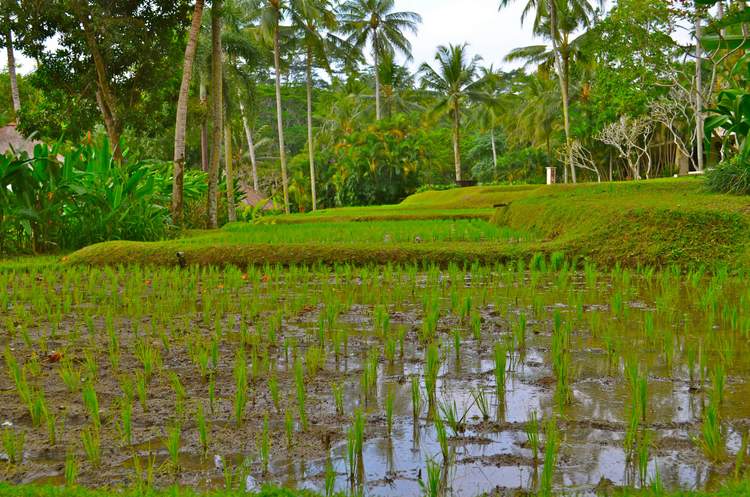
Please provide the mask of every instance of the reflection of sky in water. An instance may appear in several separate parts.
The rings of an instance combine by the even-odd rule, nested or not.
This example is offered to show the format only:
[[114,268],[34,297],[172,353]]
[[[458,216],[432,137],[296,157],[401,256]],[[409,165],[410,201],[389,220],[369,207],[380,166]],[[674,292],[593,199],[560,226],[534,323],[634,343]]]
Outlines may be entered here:
[[[494,389],[494,362],[491,356],[492,344],[483,344],[481,354],[477,354],[476,345],[467,339],[462,346],[462,359],[457,362],[452,343],[446,343],[443,349],[444,359],[437,385],[439,401],[455,403],[461,417],[464,413],[469,426],[463,439],[451,441],[454,461],[448,474],[448,496],[471,497],[500,488],[533,488],[539,478],[533,467],[532,452],[526,445],[525,423],[532,409],[544,416],[552,411],[554,402],[548,351],[529,345],[520,362],[518,355],[509,356],[505,403],[498,420],[498,404]],[[631,401],[627,387],[616,368],[611,377],[609,360],[600,349],[575,355],[578,379],[573,386],[575,401],[566,411],[567,424],[561,429],[562,440],[554,484],[581,495],[594,495],[594,489],[601,485],[640,485],[637,467],[628,464],[623,448],[625,422]],[[414,437],[409,377],[421,372],[421,364],[413,361],[391,365],[381,365],[375,414],[381,416],[387,387],[395,392],[393,434],[389,441],[381,428],[368,426],[363,455],[365,462],[365,493],[372,496],[389,497],[420,494],[419,476],[426,478],[425,462],[429,457],[441,462],[442,457],[432,424],[421,419],[418,445]],[[649,484],[658,474],[667,488],[695,488],[711,484],[716,478],[690,440],[701,416],[701,396],[690,392],[688,379],[681,376],[675,380],[653,377],[649,381],[649,406],[647,423],[656,419],[660,423],[649,428],[655,441],[647,471]],[[483,418],[471,392],[481,385],[491,404],[491,421],[500,421],[503,429],[500,433],[471,429]],[[341,491],[350,490],[346,462],[346,443],[340,443],[332,449],[333,466],[337,475],[336,488]],[[324,489],[324,460],[309,461],[301,486],[320,490]],[[351,384],[346,396],[351,410],[356,407],[360,387]],[[727,438],[727,447],[735,452],[741,444],[740,435],[730,431]],[[659,449],[659,440],[676,440],[678,448]],[[406,356],[423,357],[424,350],[411,349]],[[687,370],[675,367],[672,373],[687,376]],[[586,420],[595,421],[600,428],[592,428]]]

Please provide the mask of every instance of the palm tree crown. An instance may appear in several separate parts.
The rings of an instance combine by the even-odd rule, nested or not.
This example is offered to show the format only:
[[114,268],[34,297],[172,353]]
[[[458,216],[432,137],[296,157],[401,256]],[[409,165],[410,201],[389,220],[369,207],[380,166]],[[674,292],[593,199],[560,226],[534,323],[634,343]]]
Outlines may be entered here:
[[460,148],[460,110],[463,102],[467,100],[483,100],[482,80],[477,77],[481,59],[478,55],[468,59],[467,44],[460,45],[439,46],[435,58],[437,65],[437,70],[425,62],[419,69],[423,88],[430,90],[440,95],[433,109],[433,113],[443,113],[448,112],[452,115],[453,126],[454,157],[457,182],[462,182]]
[[421,21],[421,16],[413,12],[394,12],[395,0],[348,0],[342,6],[340,12],[341,31],[347,36],[347,42],[352,46],[362,51],[369,42],[375,62],[376,104],[376,116],[379,120],[381,116],[380,101],[380,83],[378,71],[380,57],[384,54],[397,51],[409,58],[411,57],[411,44],[407,38],[407,33],[416,33],[418,25]]

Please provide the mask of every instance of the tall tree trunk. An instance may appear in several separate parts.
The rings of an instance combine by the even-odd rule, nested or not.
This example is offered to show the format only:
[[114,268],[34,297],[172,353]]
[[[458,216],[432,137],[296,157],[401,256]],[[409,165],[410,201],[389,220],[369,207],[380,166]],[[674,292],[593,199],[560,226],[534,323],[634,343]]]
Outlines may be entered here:
[[[208,121],[205,114],[202,119],[200,132],[201,148],[201,170],[206,173],[209,171],[209,152],[208,129]],[[199,98],[203,108],[207,108],[207,91],[203,73],[201,73],[199,87]]]
[[114,96],[110,88],[103,57],[102,56],[97,43],[95,35],[88,19],[88,13],[78,13],[83,29],[85,39],[92,56],[97,77],[97,102],[100,108],[110,142],[110,147],[115,161],[121,163],[123,159],[122,152],[120,145],[121,126],[117,111],[117,104]]
[[193,66],[201,24],[204,0],[196,0],[188,40],[185,51],[182,79],[177,103],[175,128],[173,184],[172,199],[172,216],[175,223],[181,226],[183,215],[183,192],[185,157],[185,141],[189,92]]
[[697,167],[698,171],[703,171],[704,167],[704,147],[703,102],[702,51],[701,43],[702,39],[702,25],[701,12],[697,8],[695,23],[696,49],[695,78],[695,87],[696,85],[695,100],[696,128],[697,162]]
[[376,120],[380,121],[382,116],[381,111],[381,85],[379,71],[379,59],[378,40],[378,36],[377,32],[373,32],[373,43],[374,65],[375,87],[376,115]]
[[12,31],[9,29],[7,33],[7,40],[6,45],[8,70],[12,100],[13,109],[16,122],[19,122],[19,115],[21,107],[19,90],[18,88],[16,72],[16,65],[13,44]]
[[283,123],[283,115],[281,91],[281,74],[280,51],[280,38],[279,13],[277,12],[276,24],[274,28],[274,56],[275,78],[277,121],[279,145],[279,149],[282,177],[282,183],[284,199],[285,212],[289,215],[290,209],[288,187],[287,165],[285,147]]
[[571,176],[572,182],[577,184],[577,174],[573,159],[572,140],[570,128],[570,114],[569,110],[570,104],[569,88],[570,82],[570,65],[568,48],[566,44],[566,50],[562,57],[564,78],[561,83],[563,89],[562,93],[565,134],[566,138],[567,155]]
[[208,182],[208,205],[207,210],[209,228],[218,228],[217,206],[218,196],[218,180],[220,161],[222,134],[223,103],[222,84],[222,77],[221,16],[222,0],[213,0],[211,25],[212,29],[212,53],[211,76],[212,124],[212,130],[211,153]]
[[255,151],[255,147],[251,129],[247,119],[239,88],[237,89],[240,112],[249,152],[252,170],[253,188],[257,193],[259,190],[257,167],[257,163]]
[[315,154],[313,138],[313,127],[312,100],[313,76],[312,71],[313,57],[312,46],[307,46],[307,65],[306,69],[307,73],[307,116],[308,146],[311,188],[312,210],[317,211],[316,177],[314,160]]
[[460,148],[460,117],[457,105],[453,110],[453,137],[454,159],[455,166],[456,182],[459,183],[462,181],[462,172]]
[[569,112],[569,101],[568,80],[567,73],[568,69],[563,57],[558,39],[557,18],[557,7],[554,0],[548,0],[550,33],[559,81],[563,108],[564,128],[566,140],[566,156],[568,164],[565,165],[564,172],[565,180],[567,183],[567,177],[568,165],[571,169],[573,182],[576,182],[575,172],[572,159],[572,145],[570,129]]
[[235,222],[237,218],[236,215],[236,208],[234,200],[234,176],[232,150],[232,141],[231,127],[228,118],[225,118],[224,130],[225,144],[225,164],[227,203],[228,222]]
[[491,140],[492,150],[493,162],[493,166],[496,171],[497,169],[497,150],[496,146],[494,128],[490,128]]

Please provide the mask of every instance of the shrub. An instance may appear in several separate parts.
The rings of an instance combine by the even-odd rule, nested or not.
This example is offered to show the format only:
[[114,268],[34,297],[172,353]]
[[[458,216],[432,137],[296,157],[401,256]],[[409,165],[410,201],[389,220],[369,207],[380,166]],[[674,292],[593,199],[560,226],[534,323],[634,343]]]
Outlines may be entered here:
[[709,170],[706,174],[706,187],[711,191],[719,193],[726,193],[738,195],[746,195],[750,194],[750,161],[742,159],[741,155],[736,155],[729,159],[722,161],[715,169]]

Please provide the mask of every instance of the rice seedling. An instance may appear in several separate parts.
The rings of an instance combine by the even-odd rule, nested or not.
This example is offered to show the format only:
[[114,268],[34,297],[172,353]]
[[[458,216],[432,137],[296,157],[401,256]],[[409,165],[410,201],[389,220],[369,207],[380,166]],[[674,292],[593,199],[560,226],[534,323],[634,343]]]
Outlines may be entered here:
[[713,462],[719,462],[724,460],[726,455],[726,451],[723,432],[719,414],[718,399],[711,398],[709,404],[704,408],[701,435],[700,439],[694,439],[696,443],[700,446],[708,459]]
[[320,347],[314,346],[310,346],[307,350],[305,354],[305,361],[307,369],[307,372],[310,378],[315,378],[321,366],[324,356],[323,351]]
[[55,446],[57,439],[57,416],[49,410],[45,408],[44,418],[46,422],[48,437],[48,442],[50,446]]
[[176,475],[180,470],[179,457],[181,441],[181,427],[179,423],[175,422],[169,427],[165,444],[169,455],[170,466]]
[[72,360],[64,356],[60,363],[59,374],[64,384],[71,393],[76,393],[80,389],[81,381],[81,373],[79,369],[75,367]]
[[336,473],[333,467],[330,457],[328,457],[326,461],[324,473],[324,481],[325,497],[333,497],[335,490],[336,477]]
[[652,442],[651,439],[651,435],[647,431],[642,434],[638,444],[638,473],[641,486],[645,486],[647,482],[648,472],[648,467],[650,456],[650,450]]
[[32,422],[32,426],[39,427],[46,418],[48,411],[44,391],[39,388],[31,388],[28,394],[29,398],[27,402],[27,405]]
[[386,420],[387,434],[390,438],[392,432],[394,405],[395,396],[392,385],[388,385],[387,390],[385,401],[385,408]]
[[454,349],[456,362],[459,363],[461,356],[461,329],[454,329],[452,332]]
[[442,495],[442,487],[441,489],[443,467],[430,457],[426,461],[426,482],[421,477],[418,481],[424,497],[438,497]]
[[413,376],[411,379],[411,390],[412,412],[414,420],[418,420],[420,416],[422,408],[422,400],[421,393],[420,380],[418,376]]
[[182,384],[178,375],[174,372],[170,371],[168,376],[170,381],[171,386],[175,394],[175,412],[177,417],[181,417],[184,412],[184,404],[187,397],[187,393],[185,388]]
[[468,416],[469,409],[465,409],[462,415],[460,415],[455,400],[451,402],[439,403],[439,409],[443,420],[453,432],[453,436],[457,436],[465,431],[465,421],[467,414]]
[[97,429],[101,426],[101,421],[99,409],[99,404],[97,395],[92,383],[88,381],[84,386],[82,391],[83,403],[87,411],[89,417]]
[[146,382],[150,382],[153,375],[161,363],[161,360],[159,350],[150,342],[146,338],[141,338],[136,341],[134,350],[136,358],[140,361]]
[[156,454],[150,452],[146,458],[145,478],[144,478],[141,457],[134,453],[133,458],[132,456],[135,483],[134,487],[137,492],[142,495],[147,493],[153,486],[156,464]]
[[482,333],[481,335],[482,320],[481,315],[477,312],[471,314],[470,323],[473,337],[476,342],[481,342]]
[[525,314],[521,313],[518,318],[518,320],[514,328],[514,339],[515,347],[519,349],[524,349],[526,345],[526,332],[527,322]]
[[117,371],[119,369],[120,361],[120,349],[119,340],[117,335],[113,327],[111,328],[108,327],[108,333],[109,339],[107,348],[109,361],[113,371]]
[[719,361],[714,367],[711,374],[712,386],[711,395],[716,398],[716,403],[720,406],[724,403],[724,392],[726,381],[726,373],[724,365]]
[[539,430],[540,426],[537,411],[530,411],[529,418],[525,426],[525,432],[532,452],[535,465],[538,461],[540,442]]
[[505,395],[506,381],[507,357],[507,351],[504,345],[500,343],[496,343],[494,347],[494,361],[495,367],[494,372],[495,376],[496,394],[499,402],[504,402]]
[[214,414],[215,410],[214,408],[216,403],[216,384],[215,375],[211,374],[209,377],[208,389],[209,401],[209,406],[211,414]]
[[65,459],[64,472],[65,483],[68,488],[75,486],[77,478],[78,472],[77,462],[75,456],[72,452],[68,452]]
[[270,449],[270,435],[268,414],[266,412],[263,419],[263,428],[260,439],[258,451],[260,456],[263,474],[267,475],[269,471]]
[[241,426],[243,421],[244,413],[248,398],[248,389],[247,366],[244,350],[240,348],[237,353],[235,359],[233,371],[235,382],[235,388],[234,409],[235,423],[237,427]]
[[6,427],[3,429],[2,440],[3,449],[7,457],[10,464],[18,464],[22,462],[25,442],[25,433],[22,431],[17,432],[10,427]]
[[490,403],[488,398],[486,394],[482,388],[478,388],[471,390],[471,393],[475,404],[479,410],[483,421],[486,421],[490,419]]
[[98,364],[91,348],[84,351],[84,368],[86,372],[86,376],[87,380],[91,381],[95,381],[97,377],[98,373]]
[[145,374],[140,371],[136,373],[136,377],[135,386],[137,395],[143,412],[147,412],[148,408],[147,404],[148,400],[148,381]]
[[355,469],[356,471],[356,480],[361,482],[364,475],[364,459],[363,455],[364,441],[364,429],[365,423],[363,411],[357,408],[354,414],[354,418],[348,433],[348,440],[350,445],[348,448],[348,453],[351,454],[350,461],[350,476],[353,482],[355,479]]
[[450,461],[450,456],[447,433],[443,422],[439,416],[435,416],[434,423],[436,433],[436,437],[440,447],[444,465],[449,465]]
[[335,410],[337,416],[343,416],[344,412],[344,392],[343,385],[336,383],[332,383],[332,394],[334,402]]
[[299,360],[295,361],[294,370],[297,400],[299,416],[302,430],[307,430],[307,420],[305,402],[306,404],[306,389],[304,379],[304,374],[302,364]]
[[425,376],[425,386],[427,393],[428,402],[430,411],[433,410],[436,404],[436,391],[437,379],[440,367],[439,351],[436,344],[431,344],[426,348],[425,355],[425,368],[424,372]]
[[199,403],[196,412],[196,424],[198,429],[199,439],[201,445],[202,453],[202,457],[205,458],[208,452],[209,439],[209,435],[207,423],[202,403]]
[[101,462],[101,443],[99,430],[98,426],[94,425],[83,429],[81,435],[83,447],[88,459],[94,467],[98,467]]
[[540,479],[540,487],[539,495],[542,497],[552,497],[553,493],[552,489],[554,470],[557,462],[558,444],[558,438],[559,436],[555,417],[552,415],[546,424],[545,431],[545,446],[544,463]]
[[294,422],[293,417],[290,411],[286,409],[285,414],[285,433],[287,441],[287,445],[290,449],[293,443],[294,433]]

